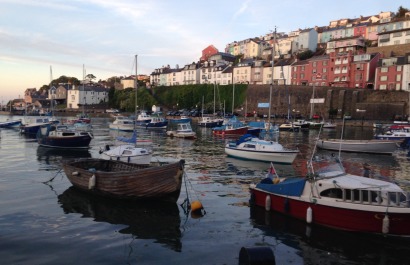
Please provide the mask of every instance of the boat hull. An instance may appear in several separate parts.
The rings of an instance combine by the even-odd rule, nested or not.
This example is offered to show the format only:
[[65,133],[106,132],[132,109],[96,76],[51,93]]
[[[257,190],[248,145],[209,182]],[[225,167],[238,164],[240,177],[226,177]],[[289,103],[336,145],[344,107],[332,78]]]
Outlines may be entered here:
[[19,127],[21,124],[21,120],[16,120],[12,121],[0,122],[0,128],[12,128]]
[[199,121],[197,126],[209,128],[219,127],[217,126],[222,126],[223,122],[223,119],[210,119],[208,120]]
[[168,131],[166,132],[167,136],[172,137],[188,139],[196,139],[196,133],[194,132],[184,132],[172,131]]
[[267,152],[259,151],[245,150],[239,149],[232,147],[225,147],[225,153],[229,156],[242,159],[268,162],[272,162],[286,164],[292,164],[296,157],[299,151],[283,151]]
[[333,150],[337,151],[340,150],[346,152],[373,153],[382,154],[391,154],[398,149],[398,141],[392,140],[374,140],[376,139],[368,140],[344,140],[330,139],[328,140],[318,140],[317,145],[318,148],[329,150]]
[[[368,233],[383,234],[383,219],[385,218],[386,208],[381,206],[379,211],[364,211],[352,209],[347,209],[334,206],[323,205],[319,203],[315,203],[308,200],[304,201],[301,197],[289,196],[274,194],[258,188],[250,188],[252,204],[262,207],[266,207],[266,201],[268,196],[271,202],[269,210],[278,212],[303,220],[307,219],[308,208],[310,207],[312,215],[312,223],[342,230]],[[389,221],[389,235],[406,236],[410,236],[410,226],[408,225],[410,221],[410,213],[394,213],[389,209],[388,213]]]
[[134,126],[133,125],[131,126],[118,125],[114,124],[110,124],[109,127],[110,129],[115,130],[123,131],[132,132],[134,130]]
[[163,129],[167,128],[168,122],[169,121],[164,121],[160,122],[151,122],[146,125],[146,129]]
[[[163,200],[177,202],[180,193],[182,181],[184,161],[158,166],[139,165],[117,161],[98,159],[81,159],[76,161],[68,161],[63,164],[64,171],[72,185],[87,192],[113,198],[129,200]],[[95,176],[95,185],[91,187],[89,185],[90,179]]]
[[87,135],[68,136],[64,137],[42,136],[37,138],[38,142],[39,145],[45,147],[53,148],[70,149],[88,149],[92,138],[90,135],[86,134]]
[[240,128],[230,129],[226,129],[218,130],[214,129],[213,132],[214,135],[243,135],[247,133],[248,129],[248,127],[242,127]]

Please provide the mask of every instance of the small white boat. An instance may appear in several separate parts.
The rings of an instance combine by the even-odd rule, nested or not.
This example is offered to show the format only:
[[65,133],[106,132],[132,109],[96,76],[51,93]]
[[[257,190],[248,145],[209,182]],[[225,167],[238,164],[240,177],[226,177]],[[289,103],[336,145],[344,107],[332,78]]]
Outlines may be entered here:
[[161,117],[159,117],[153,116],[152,118],[151,116],[151,121],[146,124],[146,128],[149,129],[165,129],[167,127],[168,123],[168,122],[165,118]]
[[180,138],[191,139],[196,139],[196,134],[192,129],[191,125],[188,121],[188,123],[177,123],[177,127],[176,130],[170,130],[166,131],[167,136]]
[[150,122],[152,118],[150,114],[149,116],[146,112],[142,112],[137,116],[136,123],[138,126],[142,126],[144,127]]
[[84,131],[80,131],[70,128],[66,125],[56,125],[46,124],[41,127],[36,135],[39,146],[47,147],[51,148],[70,149],[88,149],[93,136],[91,132]]
[[305,120],[301,119],[299,119],[290,123],[294,125],[295,126],[300,126],[300,129],[305,130],[309,130],[310,128],[310,123]]
[[211,128],[219,126],[223,126],[222,125],[224,121],[223,119],[219,118],[212,117],[208,116],[203,116],[199,122],[198,121],[198,126],[204,127]]
[[376,139],[366,140],[357,140],[335,139],[319,139],[317,142],[317,147],[322,149],[349,152],[368,153],[383,154],[387,154],[391,155],[395,151],[397,150],[400,143],[400,141],[394,140],[380,140]]
[[181,117],[173,119],[169,119],[170,123],[188,123],[192,121],[193,120],[189,117],[187,116],[182,116],[184,115],[180,116]]
[[45,117],[39,116],[41,117],[29,117],[24,119],[26,120],[20,127],[20,133],[28,135],[36,135],[40,128],[41,127],[45,125],[51,124],[55,124],[60,123],[52,118]]
[[229,156],[243,159],[261,161],[289,164],[293,163],[299,151],[298,149],[289,149],[284,147],[276,141],[270,141],[262,140],[253,136],[249,134],[245,134],[237,141],[233,141],[226,144],[225,149],[225,153]]
[[109,124],[109,128],[114,130],[127,131],[133,131],[134,129],[134,120],[127,117],[121,116],[116,116],[115,120],[111,123]]
[[121,161],[129,163],[139,164],[143,165],[150,164],[152,156],[152,151],[145,148],[136,147],[135,145],[127,144],[116,146],[110,147],[106,145],[106,149],[100,152],[100,159],[110,160]]
[[335,124],[331,122],[323,122],[322,127],[324,129],[334,129],[336,128],[336,124]]
[[301,127],[293,124],[291,123],[284,123],[279,126],[279,131],[286,131],[299,132],[301,129]]

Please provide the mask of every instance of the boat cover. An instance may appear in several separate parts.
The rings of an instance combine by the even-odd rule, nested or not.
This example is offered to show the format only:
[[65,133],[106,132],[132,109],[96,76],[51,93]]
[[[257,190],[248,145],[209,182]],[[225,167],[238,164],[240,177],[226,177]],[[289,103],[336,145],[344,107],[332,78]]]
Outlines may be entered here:
[[120,136],[116,138],[119,141],[129,143],[136,143],[137,139],[137,136],[135,130],[133,134],[131,137],[131,138]]
[[257,187],[255,188],[263,190],[270,193],[288,196],[299,196],[302,194],[306,181],[304,178],[289,178],[277,184],[268,184],[262,183],[263,181],[255,186]]

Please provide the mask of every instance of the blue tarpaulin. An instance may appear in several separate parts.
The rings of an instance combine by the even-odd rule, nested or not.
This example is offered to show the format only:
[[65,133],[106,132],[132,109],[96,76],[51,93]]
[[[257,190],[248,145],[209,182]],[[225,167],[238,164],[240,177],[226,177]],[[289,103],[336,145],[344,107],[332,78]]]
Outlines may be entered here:
[[257,184],[256,188],[263,190],[264,190],[270,193],[288,196],[299,196],[302,194],[306,180],[303,178],[289,178],[277,184],[267,184],[261,183]]

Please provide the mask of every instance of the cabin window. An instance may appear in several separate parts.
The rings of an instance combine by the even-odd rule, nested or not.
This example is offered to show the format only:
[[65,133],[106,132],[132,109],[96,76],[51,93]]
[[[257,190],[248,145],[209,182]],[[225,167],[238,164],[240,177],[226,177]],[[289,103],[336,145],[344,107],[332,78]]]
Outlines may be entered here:
[[322,197],[336,198],[341,199],[343,198],[343,193],[341,189],[333,188],[332,189],[328,189],[321,192],[320,195]]
[[245,148],[255,149],[255,145],[251,144],[245,144],[244,147]]
[[388,195],[388,204],[391,205],[400,205],[401,202],[405,202],[406,200],[406,198],[404,194],[400,192],[389,192]]

